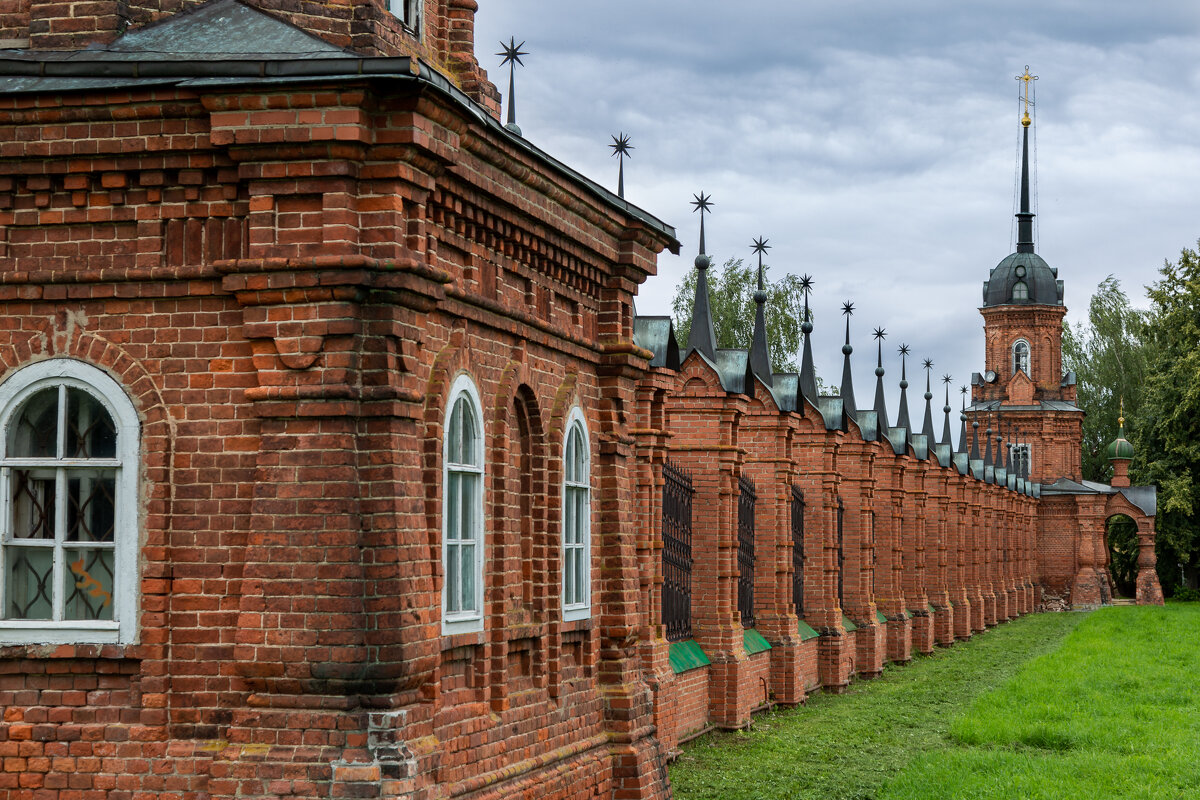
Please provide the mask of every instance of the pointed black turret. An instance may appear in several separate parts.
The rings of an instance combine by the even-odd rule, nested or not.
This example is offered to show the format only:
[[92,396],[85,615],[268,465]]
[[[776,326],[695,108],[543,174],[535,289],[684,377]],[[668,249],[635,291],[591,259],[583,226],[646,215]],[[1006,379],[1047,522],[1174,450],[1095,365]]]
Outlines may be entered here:
[[758,287],[754,297],[756,313],[749,359],[751,371],[768,387],[773,386],[772,372],[766,333],[765,306],[767,295],[765,291],[762,259],[764,254],[770,247],[765,239],[759,237],[753,244],[754,252],[758,254]]
[[710,197],[701,192],[692,203],[701,216],[699,246],[699,253],[694,262],[698,273],[693,308],[693,317],[684,358],[694,349],[711,361],[715,361],[716,342],[709,297],[709,293],[706,273],[712,261],[705,253],[705,237],[704,216],[711,206]]
[[960,418],[961,424],[958,450],[955,452],[962,453],[968,453],[967,436],[967,426],[966,422],[967,418],[965,411],[966,396],[968,391],[966,386],[962,386],[960,391],[962,395],[962,410],[960,414]]
[[936,442],[934,432],[934,426],[932,416],[931,404],[932,396],[930,380],[931,370],[933,363],[931,359],[925,359],[923,366],[926,372],[926,389],[924,393],[925,406],[921,433],[927,437],[927,441],[931,446]]
[[902,373],[899,385],[901,390],[900,399],[900,405],[897,420],[897,426],[905,428],[911,433],[911,426],[907,396],[908,382],[906,378],[906,357],[909,352],[909,348],[906,344],[902,344],[899,349],[902,361]]
[[944,424],[941,444],[946,445],[953,452],[953,446],[950,416],[952,409],[949,403],[949,387],[952,377],[948,374],[943,376],[943,382],[945,385],[945,403],[943,408],[944,416]]
[[878,344],[876,375],[877,379],[875,392],[874,409],[877,415],[879,432],[886,432],[889,428],[887,417],[883,378],[885,371],[882,364],[882,342],[886,336],[886,331],[880,327],[873,332]]
[[989,416],[988,426],[985,435],[985,451],[983,461],[985,467],[994,467],[992,448],[992,431],[990,418]]
[[978,431],[980,424],[977,419],[972,421],[972,442],[970,454],[970,461],[976,461],[981,459],[980,454],[978,436]]
[[801,394],[811,403],[815,406],[818,402],[818,392],[811,343],[811,333],[813,329],[809,308],[809,295],[812,289],[812,276],[804,275],[801,279],[801,289],[804,295],[804,314],[801,328],[803,335],[803,347],[801,371],[799,380]]
[[841,381],[841,395],[845,414],[851,417],[855,415],[857,408],[854,395],[851,365],[851,356],[853,349],[850,343],[850,319],[854,310],[853,303],[848,301],[843,304],[843,313],[846,317],[846,334],[845,343],[842,349],[844,356],[843,373]]
[[1023,130],[1022,161],[1020,197],[1020,210],[1016,215],[1018,222],[1018,238],[1016,253],[1035,253],[1035,244],[1033,238],[1033,221],[1035,215],[1031,212],[1030,195],[1029,156],[1029,132],[1031,121],[1027,113],[1022,120]]

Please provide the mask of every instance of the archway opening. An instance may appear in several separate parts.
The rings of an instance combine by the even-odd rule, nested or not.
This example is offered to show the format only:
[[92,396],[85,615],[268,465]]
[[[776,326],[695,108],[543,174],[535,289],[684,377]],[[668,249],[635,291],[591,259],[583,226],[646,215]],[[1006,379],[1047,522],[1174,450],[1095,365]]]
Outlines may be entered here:
[[1122,513],[1111,517],[1106,522],[1106,541],[1108,552],[1108,566],[1113,585],[1113,597],[1132,599],[1136,597],[1136,588],[1138,569],[1138,531],[1136,521]]

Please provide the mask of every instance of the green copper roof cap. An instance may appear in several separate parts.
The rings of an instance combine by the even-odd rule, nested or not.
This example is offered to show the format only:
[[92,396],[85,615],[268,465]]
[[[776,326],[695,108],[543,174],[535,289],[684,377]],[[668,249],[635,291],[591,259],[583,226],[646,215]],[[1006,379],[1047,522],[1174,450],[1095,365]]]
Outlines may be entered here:
[[1131,443],[1124,438],[1124,429],[1123,400],[1121,406],[1121,413],[1119,417],[1119,429],[1118,438],[1108,445],[1105,451],[1106,458],[1110,460],[1131,460],[1134,456],[1134,449]]

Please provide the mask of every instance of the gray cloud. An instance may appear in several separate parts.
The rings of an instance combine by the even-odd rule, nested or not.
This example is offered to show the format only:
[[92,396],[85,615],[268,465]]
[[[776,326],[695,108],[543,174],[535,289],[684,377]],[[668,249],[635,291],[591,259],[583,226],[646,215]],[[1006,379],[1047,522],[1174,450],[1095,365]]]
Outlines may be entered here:
[[[1111,2],[825,2],[681,0],[482,1],[476,33],[481,60],[504,85],[492,44],[513,34],[531,50],[517,86],[520,122],[528,139],[594,178],[615,187],[616,165],[605,145],[618,130],[632,135],[636,149],[626,168],[627,197],[678,228],[684,256],[664,255],[637,302],[642,313],[669,313],[670,298],[694,255],[697,221],[686,201],[700,188],[713,193],[717,205],[708,232],[713,256],[748,255],[752,236],[770,237],[774,270],[812,273],[816,279],[818,369],[836,383],[841,369],[838,302],[855,299],[856,391],[870,397],[874,354],[868,330],[879,323],[890,330],[889,345],[906,341],[961,383],[983,366],[979,291],[989,269],[1012,250],[1013,191],[1018,137],[1016,75],[1027,62],[1037,75],[1038,251],[1061,272],[1071,321],[1083,319],[1091,292],[1107,274],[1116,274],[1139,305],[1160,264],[1200,237],[1194,198],[1200,172],[1200,5],[1189,2],[1142,4]],[[894,404],[899,365],[893,354],[887,379]]]

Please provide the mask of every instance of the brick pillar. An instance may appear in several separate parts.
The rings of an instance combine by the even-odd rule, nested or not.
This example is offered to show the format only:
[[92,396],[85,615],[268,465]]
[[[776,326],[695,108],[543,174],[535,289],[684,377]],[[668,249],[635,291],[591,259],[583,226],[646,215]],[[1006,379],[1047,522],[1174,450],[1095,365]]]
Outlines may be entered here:
[[[906,600],[912,616],[912,647],[920,652],[927,654],[934,650],[934,620],[929,610],[929,599],[928,546],[930,541],[928,525],[929,517],[927,488],[930,481],[928,462],[915,462],[910,473],[913,481],[909,490],[909,498],[913,532],[910,545],[906,552],[906,575],[907,581]],[[907,563],[911,553],[912,567]]]
[[948,470],[931,460],[930,467],[932,485],[935,493],[930,499],[932,544],[931,557],[935,559],[930,580],[930,603],[934,609],[933,627],[935,643],[946,647],[954,642],[954,609],[951,604],[949,588],[949,544],[948,483],[950,476]]
[[953,511],[951,519],[952,538],[957,563],[951,590],[951,598],[955,605],[954,626],[954,637],[959,640],[969,639],[972,634],[971,620],[974,613],[974,605],[970,597],[970,561],[971,553],[968,547],[969,517],[965,497],[967,492],[968,480],[965,476],[958,475],[952,479]]
[[1101,604],[1100,573],[1106,557],[1104,550],[1105,522],[1102,509],[1095,508],[1096,504],[1091,502],[1086,503],[1076,498],[1078,533],[1076,537],[1076,573],[1071,585],[1071,607],[1084,609],[1097,607]]
[[903,556],[903,543],[901,539],[903,524],[902,498],[903,468],[888,443],[879,445],[883,453],[876,471],[876,515],[877,589],[879,593],[876,599],[877,606],[887,619],[886,628],[886,655],[889,662],[906,663],[911,660],[911,622],[905,606],[901,568]]
[[837,537],[837,503],[840,490],[840,481],[834,467],[838,441],[828,441],[823,453],[820,496],[816,506],[817,527],[820,532],[820,591],[813,609],[808,615],[810,622],[816,622],[821,635],[818,641],[818,671],[821,684],[828,692],[839,693],[845,691],[855,670],[856,655],[853,643],[842,622],[842,611],[837,592],[838,564]]
[[872,527],[874,451],[856,436],[853,430],[839,448],[838,468],[844,478],[841,484],[841,498],[844,505],[844,539],[845,543],[844,600],[843,613],[855,622],[858,630],[853,633],[855,655],[855,671],[864,677],[876,677],[882,673],[886,645],[885,630],[877,621],[872,582],[874,574],[874,547]]
[[1138,571],[1136,587],[1136,604],[1141,605],[1164,605],[1162,590],[1159,581],[1156,568],[1155,535],[1155,522],[1153,518],[1137,518],[1139,551],[1138,560]]

